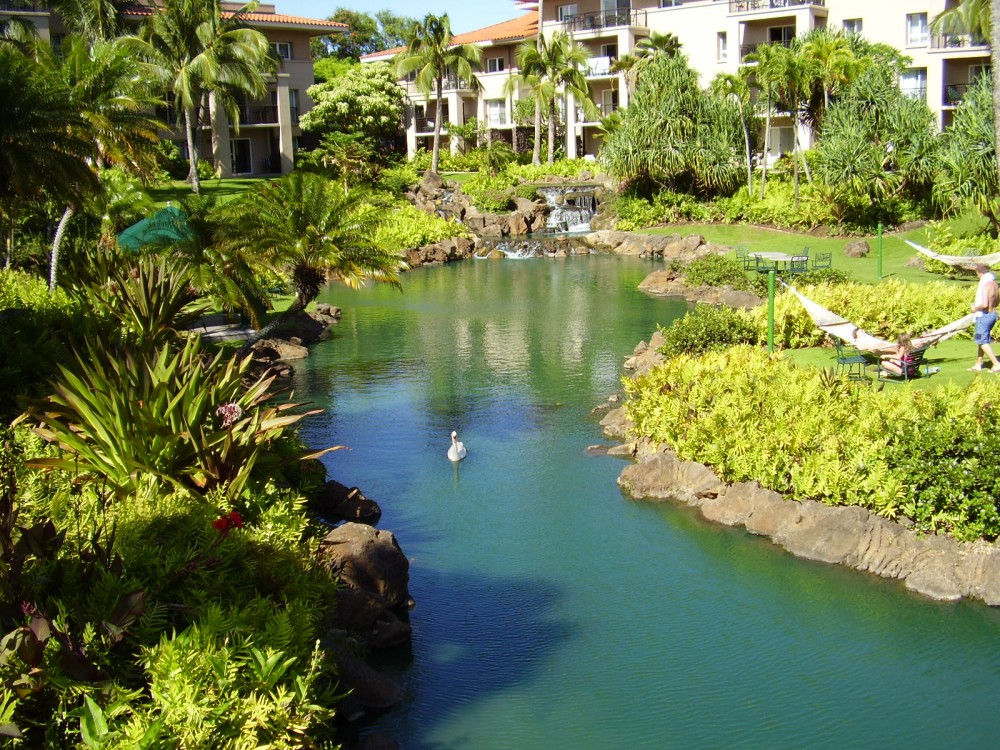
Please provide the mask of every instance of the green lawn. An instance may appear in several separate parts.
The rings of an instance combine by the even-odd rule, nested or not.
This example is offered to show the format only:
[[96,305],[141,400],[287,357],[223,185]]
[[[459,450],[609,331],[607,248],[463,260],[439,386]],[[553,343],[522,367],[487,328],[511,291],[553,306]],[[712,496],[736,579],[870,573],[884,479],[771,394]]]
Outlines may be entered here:
[[[808,234],[736,224],[686,224],[643,230],[654,234],[700,234],[713,243],[732,246],[744,244],[752,251],[766,251],[796,254],[808,246],[811,253],[833,252],[833,268],[847,272],[856,282],[873,284],[878,282],[878,240],[876,236],[865,237],[872,250],[866,258],[849,258],[844,255],[844,247],[852,238],[815,237]],[[940,281],[963,284],[968,282],[955,281],[906,265],[909,260],[922,256],[903,242],[907,239],[926,246],[929,240],[925,228],[908,232],[882,235],[882,272],[884,278],[893,278],[911,282]],[[975,279],[970,275],[969,283]]]
[[[224,203],[238,196],[261,182],[261,178],[204,179],[201,183],[201,194],[216,197],[220,202]],[[168,185],[149,189],[149,193],[158,206],[164,206],[169,202],[177,203],[183,198],[192,194],[190,185],[183,181],[172,181]]]

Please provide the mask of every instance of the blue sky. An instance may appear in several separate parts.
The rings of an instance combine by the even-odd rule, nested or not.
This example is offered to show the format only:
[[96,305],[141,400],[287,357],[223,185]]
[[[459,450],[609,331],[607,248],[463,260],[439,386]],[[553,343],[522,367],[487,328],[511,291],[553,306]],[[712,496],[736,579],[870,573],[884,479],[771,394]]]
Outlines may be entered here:
[[380,10],[387,9],[398,15],[421,18],[430,13],[437,15],[448,14],[454,33],[462,33],[517,17],[524,12],[516,8],[513,0],[490,0],[486,2],[479,0],[335,0],[329,1],[309,0],[267,0],[274,3],[278,12],[320,19],[328,17],[339,7],[373,14]]

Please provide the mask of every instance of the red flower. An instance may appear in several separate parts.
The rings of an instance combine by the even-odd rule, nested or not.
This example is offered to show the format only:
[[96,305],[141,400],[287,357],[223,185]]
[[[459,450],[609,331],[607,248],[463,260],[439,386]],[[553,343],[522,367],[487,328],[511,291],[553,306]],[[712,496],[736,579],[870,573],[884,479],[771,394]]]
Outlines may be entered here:
[[242,517],[235,510],[226,515],[222,516],[212,522],[212,527],[224,535],[234,528],[242,528],[244,524]]

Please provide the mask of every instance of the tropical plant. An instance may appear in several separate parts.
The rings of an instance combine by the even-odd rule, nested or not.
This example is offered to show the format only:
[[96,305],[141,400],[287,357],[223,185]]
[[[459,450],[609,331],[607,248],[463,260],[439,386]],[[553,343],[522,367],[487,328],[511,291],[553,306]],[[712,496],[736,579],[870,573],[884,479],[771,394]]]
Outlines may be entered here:
[[307,92],[314,102],[313,108],[303,115],[300,122],[303,130],[322,136],[330,131],[364,136],[374,148],[396,138],[402,131],[403,101],[404,95],[388,64],[378,63],[363,66],[355,65],[333,80],[310,87]]
[[431,171],[438,172],[443,110],[443,92],[446,77],[453,76],[473,87],[478,86],[478,82],[472,72],[478,68],[482,54],[481,47],[469,44],[453,44],[449,17],[445,14],[439,17],[429,14],[422,21],[415,24],[407,43],[407,49],[399,54],[394,62],[397,74],[403,78],[415,72],[415,83],[418,89],[428,97],[434,96],[436,105],[431,166]]
[[[1000,5],[994,0],[958,0],[957,4],[941,13],[933,19],[931,27],[935,32],[968,34],[974,38],[990,40],[991,68],[993,72],[1000,70]],[[1000,76],[994,74],[992,80],[992,94],[994,158],[997,163],[997,170],[1000,171],[1000,107]]]
[[328,278],[333,278],[355,289],[368,280],[398,285],[398,273],[405,265],[398,253],[372,244],[374,233],[385,218],[385,210],[369,202],[365,191],[348,189],[316,173],[294,172],[281,180],[263,184],[226,205],[221,213],[222,224],[218,240],[227,251],[238,251],[259,259],[273,268],[290,274],[296,297],[286,310],[257,332],[248,344],[265,337],[291,317],[301,311],[316,297]]
[[709,89],[714,95],[723,99],[732,101],[736,106],[738,110],[743,131],[746,160],[747,184],[748,194],[753,194],[753,161],[752,157],[754,140],[752,134],[756,133],[758,121],[756,115],[755,106],[751,93],[749,68],[743,66],[737,74],[721,73],[716,76],[711,83]]
[[682,46],[680,41],[676,35],[670,32],[660,33],[653,30],[648,37],[644,37],[637,41],[634,54],[641,67],[644,62],[660,56],[670,57],[675,56],[680,52]]
[[829,110],[832,98],[851,82],[864,64],[856,57],[850,40],[847,35],[840,31],[831,32],[827,29],[816,29],[801,40],[802,54],[813,62],[812,69],[816,82],[822,90],[822,110],[812,113],[810,118],[817,128],[821,128],[825,113]]

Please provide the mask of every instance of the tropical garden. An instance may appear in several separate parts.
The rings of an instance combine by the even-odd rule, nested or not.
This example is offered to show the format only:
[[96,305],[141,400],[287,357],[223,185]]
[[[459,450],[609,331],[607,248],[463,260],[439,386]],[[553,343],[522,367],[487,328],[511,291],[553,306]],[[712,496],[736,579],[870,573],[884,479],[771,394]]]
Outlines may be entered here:
[[[309,92],[316,104],[301,123],[316,141],[286,178],[246,183],[225,197],[215,190],[217,165],[194,148],[196,122],[222,107],[237,124],[241,96],[260,96],[277,62],[265,37],[213,0],[168,0],[138,28],[125,24],[118,3],[59,2],[69,33],[54,47],[16,18],[0,27],[0,217],[4,240],[0,288],[0,636],[0,737],[23,747],[323,747],[336,745],[337,677],[323,645],[323,617],[337,581],[314,561],[324,526],[306,512],[307,499],[324,479],[318,456],[339,446],[302,446],[294,428],[311,413],[241,351],[205,345],[188,327],[208,311],[241,316],[263,337],[312,303],[330,279],[351,289],[369,282],[399,286],[404,250],[466,233],[462,225],[420,212],[402,197],[423,169],[476,171],[464,188],[485,209],[502,210],[546,175],[576,176],[592,163],[561,160],[560,98],[571,94],[589,108],[582,50],[562,34],[520,45],[510,86],[529,92],[516,114],[527,135],[523,150],[475,127],[459,133],[436,121],[432,151],[405,165],[391,145],[399,135],[403,102],[397,79],[409,73],[428,96],[440,97],[445,73],[471,74],[482,54],[473,46],[454,46],[448,17],[342,16],[357,33],[317,41],[319,83]],[[606,119],[602,166],[623,186],[614,202],[620,228],[644,228],[677,221],[764,224],[859,233],[917,218],[941,220],[935,248],[986,248],[1000,227],[991,78],[971,88],[948,131],[937,135],[926,107],[900,93],[895,77],[906,63],[897,51],[818,31],[788,47],[760,48],[755,74],[721,77],[703,90],[671,35],[655,35],[621,65],[635,89],[630,107]],[[683,457],[712,464],[733,481],[753,478],[790,495],[858,505],[962,538],[997,538],[995,385],[878,392],[764,353],[762,313],[712,310],[692,314],[665,332],[671,365],[629,385],[637,430],[673,445]],[[841,272],[811,278],[810,295],[875,332],[934,327],[968,307],[967,288],[854,284]],[[173,242],[126,253],[117,235],[159,207],[154,196],[173,176],[186,180],[177,198],[186,222]],[[778,111],[815,127],[818,140],[772,165],[759,161]],[[778,305],[778,347],[797,351],[820,343],[815,328],[788,297]],[[677,270],[704,283],[754,286],[755,278],[723,259]],[[355,66],[359,54],[394,46],[406,48],[391,65]],[[160,139],[169,126],[185,133],[186,156]],[[960,235],[942,220],[969,215],[975,236]],[[467,140],[466,150],[441,149],[441,138]],[[778,381],[787,397],[779,404],[768,399]],[[168,123],[156,118],[167,104],[177,117]],[[972,1],[959,5],[968,24]]]

